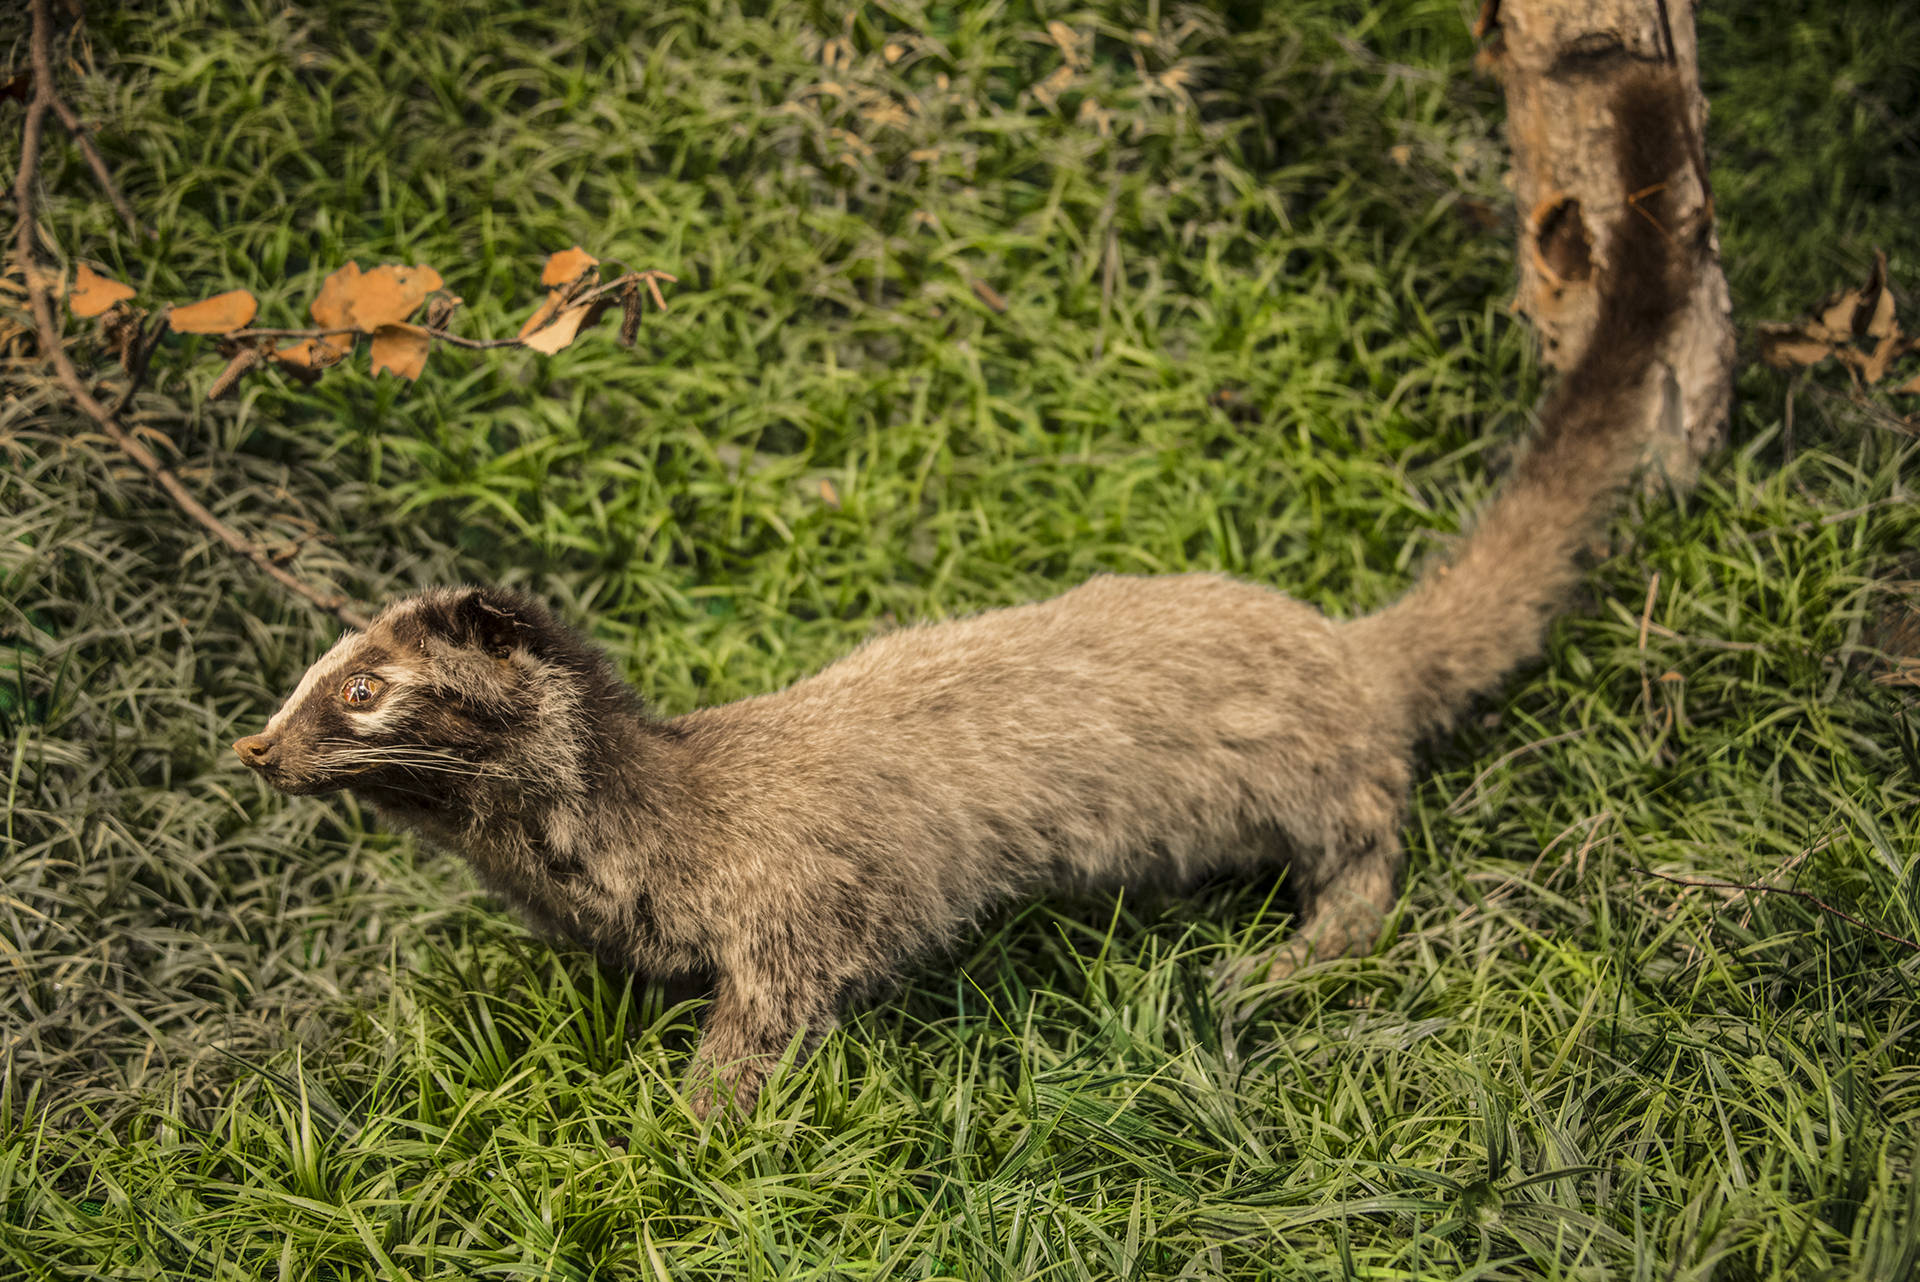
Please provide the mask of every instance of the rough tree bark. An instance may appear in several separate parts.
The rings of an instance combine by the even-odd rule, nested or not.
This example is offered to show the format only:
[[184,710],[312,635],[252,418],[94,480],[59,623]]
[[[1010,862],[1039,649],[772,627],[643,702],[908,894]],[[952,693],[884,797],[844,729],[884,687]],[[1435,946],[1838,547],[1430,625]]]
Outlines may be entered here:
[[1706,226],[1709,233],[1689,242],[1699,246],[1690,318],[1678,328],[1664,355],[1679,388],[1678,414],[1652,424],[1651,460],[1676,484],[1692,482],[1702,456],[1724,438],[1735,349],[1728,291],[1721,268],[1702,138],[1707,110],[1699,85],[1696,35],[1691,0],[1485,0],[1474,33],[1484,39],[1481,62],[1498,76],[1505,92],[1513,166],[1510,180],[1520,213],[1518,308],[1540,331],[1545,362],[1554,369],[1577,358],[1589,339],[1595,312],[1594,266],[1608,261],[1608,230],[1635,194],[1618,190],[1614,118],[1609,108],[1619,76],[1646,62],[1672,65],[1690,101],[1691,162],[1666,180],[1680,227]]

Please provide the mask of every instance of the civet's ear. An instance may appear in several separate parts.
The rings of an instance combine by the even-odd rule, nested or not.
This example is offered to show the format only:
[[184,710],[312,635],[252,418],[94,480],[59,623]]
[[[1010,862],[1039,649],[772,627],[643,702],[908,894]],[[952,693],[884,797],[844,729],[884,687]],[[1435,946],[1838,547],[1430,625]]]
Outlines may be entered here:
[[533,648],[540,631],[539,608],[511,593],[497,589],[481,587],[464,591],[448,606],[447,633],[460,644],[482,650],[493,657],[504,658],[520,647]]

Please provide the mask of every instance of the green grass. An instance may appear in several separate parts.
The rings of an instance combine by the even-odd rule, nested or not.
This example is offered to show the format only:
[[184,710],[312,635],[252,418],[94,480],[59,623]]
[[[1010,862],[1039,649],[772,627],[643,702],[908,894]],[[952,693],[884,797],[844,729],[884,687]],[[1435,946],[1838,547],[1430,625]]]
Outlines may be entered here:
[[[1914,429],[1837,376],[1743,371],[1734,440],[1690,496],[1636,501],[1545,661],[1430,754],[1407,830],[1412,864],[1391,942],[1223,1003],[1207,973],[1286,931],[1285,886],[1223,880],[1186,897],[1107,895],[1011,906],[781,1074],[750,1122],[702,1128],[675,1092],[698,1010],[533,940],[453,862],[381,833],[350,802],[270,796],[224,747],[260,724],[330,631],[181,522],[145,480],[116,462],[33,366],[15,365],[0,405],[0,710],[7,787],[0,864],[0,1276],[62,1278],[1903,1278],[1920,1269],[1920,956],[1794,899],[1682,890],[1640,870],[1795,885],[1886,931],[1920,938],[1920,706],[1873,652],[1876,617],[1914,591]],[[532,306],[541,255],[570,244],[682,278],[629,355],[602,329],[554,359],[437,351],[415,387],[338,370],[310,391],[263,375],[211,406],[212,351],[170,348],[137,412],[222,512],[269,542],[304,538],[299,567],[372,600],[423,583],[485,578],[527,585],[590,626],[665,711],[777,688],[894,620],[948,616],[1049,594],[1097,571],[1230,570],[1347,614],[1382,604],[1482,500],[1541,387],[1525,330],[1509,319],[1510,234],[1478,228],[1468,200],[1503,208],[1498,92],[1475,77],[1460,3],[863,7],[564,3],[486,13],[445,0],[300,6],[178,3],[97,12],[72,95],[158,239],[132,240],[57,135],[46,165],[50,235],[164,301],[251,287],[268,323],[297,324],[322,275],[348,258],[431,262],[469,302],[458,325],[500,335]],[[1890,0],[1805,15],[1786,4],[1711,7],[1701,19],[1725,260],[1742,323],[1789,317],[1888,249],[1897,286],[1920,281],[1920,29]],[[1089,64],[1052,103],[1034,93],[1062,63],[1046,22],[1094,36]],[[0,105],[0,162],[12,172],[20,108]]]

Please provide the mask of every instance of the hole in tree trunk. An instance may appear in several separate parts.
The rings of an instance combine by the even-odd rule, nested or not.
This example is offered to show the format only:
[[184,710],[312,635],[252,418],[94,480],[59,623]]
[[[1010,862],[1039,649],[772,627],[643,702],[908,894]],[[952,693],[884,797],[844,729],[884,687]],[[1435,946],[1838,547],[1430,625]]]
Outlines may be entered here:
[[1579,200],[1568,197],[1555,203],[1535,218],[1535,236],[1537,251],[1543,264],[1559,282],[1585,281],[1591,274],[1591,245],[1584,223]]

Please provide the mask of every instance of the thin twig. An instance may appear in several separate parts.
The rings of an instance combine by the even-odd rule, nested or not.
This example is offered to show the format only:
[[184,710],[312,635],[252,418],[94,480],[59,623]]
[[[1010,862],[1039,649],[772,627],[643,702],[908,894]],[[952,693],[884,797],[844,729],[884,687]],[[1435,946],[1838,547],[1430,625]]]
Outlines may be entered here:
[[63,125],[79,147],[103,190],[132,233],[138,237],[151,237],[154,233],[143,228],[132,207],[119,190],[103,158],[92,141],[91,131],[65,101],[53,94],[50,99],[51,106]]
[[114,414],[93,396],[63,348],[60,320],[35,259],[39,245],[33,195],[45,118],[55,103],[49,0],[32,0],[31,56],[34,75],[34,93],[27,110],[14,195],[19,216],[15,249],[26,279],[31,310],[40,346],[70,397],[128,457],[149,474],[181,510],[217,538],[289,590],[354,627],[366,627],[366,621],[342,595],[322,592],[279,566],[267,551],[228,525],[197,500],[176,475],[120,424]]
[[1514,759],[1529,752],[1585,735],[1590,729],[1585,727],[1525,744],[1502,755],[1477,774],[1466,789],[1448,806],[1446,814],[1455,815],[1463,813],[1479,788],[1490,775]]
[[1800,532],[1830,525],[1862,515],[1888,505],[1912,502],[1915,496],[1905,493],[1897,493],[1851,508],[1831,513],[1815,520],[1803,521],[1785,528],[1789,532]]
[[1809,892],[1793,888],[1751,883],[1736,883],[1712,880],[1681,878],[1639,867],[1636,871],[1683,887],[1733,890],[1745,892],[1785,895],[1810,902],[1823,911],[1882,938],[1920,952],[1920,942],[1881,929],[1830,905]]
[[1766,653],[1766,648],[1758,644],[1682,634],[1656,623],[1648,622],[1647,631],[1667,639],[1689,644],[1732,651]]
[[491,350],[500,348],[525,346],[525,341],[518,337],[501,339],[477,340],[458,335],[446,330],[423,325],[421,327],[429,336],[454,346],[470,350]]
[[288,339],[325,338],[342,335],[358,335],[363,331],[350,327],[340,328],[276,329],[252,328],[240,329],[218,336],[223,340],[239,342],[252,339]]
[[[1765,874],[1759,883],[1768,886],[1790,872],[1807,858],[1837,841],[1841,834],[1837,830],[1820,841],[1799,851]],[[1738,924],[1739,928],[1744,929],[1750,924],[1754,908],[1754,903],[1751,894],[1743,893],[1729,896],[1723,901],[1722,910],[1729,910],[1738,903],[1745,906]],[[1698,954],[1699,946],[1697,942],[1689,945],[1683,965],[1690,967]]]
[[[1492,907],[1504,901],[1521,885],[1529,882],[1538,872],[1548,856],[1563,840],[1583,828],[1588,830],[1613,817],[1612,809],[1604,809],[1567,826],[1546,843],[1524,873],[1517,876],[1510,874],[1502,878],[1499,885],[1484,901],[1486,907]],[[1576,857],[1575,882],[1584,875],[1585,859],[1594,838],[1590,835],[1582,844]]]
[[[1808,858],[1840,840],[1842,833],[1835,831],[1822,840],[1801,850],[1788,858],[1761,878],[1759,884],[1770,886],[1790,873]],[[1730,896],[1725,900],[1724,907],[1729,909],[1738,903],[1744,908],[1738,924],[1743,930],[1751,924],[1755,904],[1750,894],[1742,893]]]
[[[235,330],[220,336],[223,341],[242,343],[252,340],[325,339],[339,336],[358,337],[366,332],[354,327],[341,328],[250,328]],[[525,346],[524,340],[518,337],[486,340],[477,340],[458,335],[446,330],[420,324],[417,328],[431,337],[458,347],[477,350]]]

